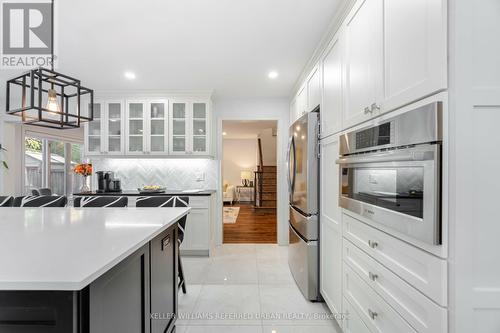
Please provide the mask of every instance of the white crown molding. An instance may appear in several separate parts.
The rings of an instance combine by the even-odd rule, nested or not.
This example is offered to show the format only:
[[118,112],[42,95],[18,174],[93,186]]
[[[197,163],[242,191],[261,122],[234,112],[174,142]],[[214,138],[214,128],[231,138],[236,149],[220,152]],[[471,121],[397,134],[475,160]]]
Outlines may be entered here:
[[319,60],[324,51],[328,46],[330,42],[335,35],[341,27],[347,15],[355,4],[356,0],[344,0],[337,13],[332,20],[328,28],[321,39],[319,43],[313,52],[311,56],[303,68],[292,89],[290,93],[289,99],[292,99],[297,91],[299,90],[302,84]]
[[94,98],[102,98],[125,97],[154,97],[158,98],[163,97],[169,97],[173,98],[178,97],[187,97],[206,98],[211,99],[215,90],[100,90],[98,91],[94,91]]

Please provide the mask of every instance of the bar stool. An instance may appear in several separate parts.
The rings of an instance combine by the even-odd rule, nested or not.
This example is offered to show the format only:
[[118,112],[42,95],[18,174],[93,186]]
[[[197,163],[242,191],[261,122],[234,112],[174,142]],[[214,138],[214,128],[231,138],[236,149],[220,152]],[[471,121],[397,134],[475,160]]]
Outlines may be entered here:
[[128,197],[124,196],[87,196],[85,197],[76,197],[73,202],[74,207],[97,207],[101,208],[108,207],[127,207],[128,203]]
[[[167,196],[151,196],[149,197],[138,197],[136,201],[136,207],[179,207],[188,207],[189,203],[189,197]],[[179,271],[178,269],[179,282],[178,287],[182,288],[183,293],[186,294],[186,286],[183,269],[181,257],[182,256],[178,255],[178,261]],[[179,248],[182,243],[184,238],[185,228],[187,216],[183,216],[178,222],[178,242]]]

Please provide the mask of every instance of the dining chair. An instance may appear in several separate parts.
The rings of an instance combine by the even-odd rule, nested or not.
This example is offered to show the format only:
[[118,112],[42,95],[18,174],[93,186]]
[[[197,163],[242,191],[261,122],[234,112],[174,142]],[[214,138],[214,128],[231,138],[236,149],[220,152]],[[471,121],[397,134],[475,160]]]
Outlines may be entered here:
[[127,207],[128,203],[128,197],[124,196],[84,196],[82,197],[78,197],[74,198],[74,204],[73,202],[74,207],[86,207],[90,208],[92,207],[97,208],[97,207],[101,208],[110,207]]
[[[189,197],[167,196],[150,196],[148,197],[138,197],[136,200],[136,207],[158,207],[189,207]],[[183,293],[185,294],[187,293],[182,262],[180,254],[178,256],[178,272],[179,282],[178,287],[182,288]],[[178,246],[180,247],[184,239],[185,229],[187,218],[187,214],[178,221]]]
[[13,205],[15,207],[65,207],[67,203],[67,196],[22,196],[20,197],[15,197]]
[[37,189],[32,189],[32,195],[35,196],[51,196],[52,194],[52,190],[49,188],[35,188]]
[[11,207],[13,205],[14,197],[12,196],[0,196],[0,207]]

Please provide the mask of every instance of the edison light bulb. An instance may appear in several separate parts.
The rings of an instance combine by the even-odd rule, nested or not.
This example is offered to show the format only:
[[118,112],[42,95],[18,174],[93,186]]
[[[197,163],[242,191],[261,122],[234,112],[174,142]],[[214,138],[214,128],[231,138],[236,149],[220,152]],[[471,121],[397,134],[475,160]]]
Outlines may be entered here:
[[52,112],[58,113],[62,112],[60,110],[60,107],[57,100],[57,92],[53,89],[49,89],[48,92],[48,100],[46,108],[47,109]]

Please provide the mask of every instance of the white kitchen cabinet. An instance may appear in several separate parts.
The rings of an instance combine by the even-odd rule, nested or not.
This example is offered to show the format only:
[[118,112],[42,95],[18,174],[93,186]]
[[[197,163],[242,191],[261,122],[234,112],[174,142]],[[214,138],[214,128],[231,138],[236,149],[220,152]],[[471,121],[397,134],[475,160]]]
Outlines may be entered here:
[[127,101],[126,104],[126,154],[136,155],[143,154],[147,151],[147,146],[145,137],[146,133],[145,129],[146,123],[146,115],[147,101],[137,100]]
[[447,87],[447,0],[424,0],[414,1],[384,0],[384,73],[385,89],[384,111],[389,111],[422,98]]
[[343,309],[345,316],[343,328],[343,333],[371,333],[367,326],[363,322],[358,314],[352,305],[344,297],[343,304]]
[[339,136],[335,135],[321,140],[321,154],[320,209],[321,214],[320,219],[320,287],[321,293],[332,313],[337,314],[342,313],[342,234],[342,215],[338,200],[339,196],[339,167],[335,162],[339,155]]
[[439,258],[431,254],[366,224],[344,212],[342,217],[343,227],[343,236],[348,240],[421,292],[427,296],[442,307],[446,307],[448,299],[447,294],[447,261]]
[[343,280],[345,297],[371,332],[378,333],[417,333],[417,331],[413,328],[388,304],[353,271],[348,265],[344,264],[344,273]]
[[123,154],[124,148],[124,144],[122,134],[124,130],[124,111],[123,102],[118,100],[119,101],[102,101],[94,103],[94,120],[85,125],[85,152],[87,156],[110,155],[119,155]]
[[319,66],[315,66],[309,76],[307,80],[307,105],[306,112],[312,111],[321,104],[321,88],[320,73]]
[[345,61],[346,80],[345,95],[345,106],[343,110],[343,127],[347,128],[371,118],[379,113],[383,97],[383,0],[358,0],[346,20],[344,29],[345,29],[346,54]]
[[158,99],[160,100],[152,100],[147,102],[147,118],[146,135],[147,153],[155,155],[163,155],[168,154],[168,131],[169,127],[168,124],[169,104],[167,100]]
[[126,113],[127,117],[126,136],[126,153],[130,155],[142,155],[157,154],[164,155],[168,153],[168,101],[160,99],[158,100],[133,100],[127,101]]
[[290,125],[292,125],[296,119],[297,109],[297,98],[295,98],[291,101],[290,106]]
[[322,88],[321,123],[321,138],[324,138],[342,130],[343,96],[343,51],[344,53],[342,34],[343,29],[333,38],[321,59],[322,81],[323,81]]
[[420,333],[432,333],[447,332],[447,312],[446,308],[441,307],[400,278],[349,241],[346,240],[343,244],[344,248],[344,262],[356,273],[408,322],[412,326]]
[[299,119],[299,118],[307,112],[307,86],[304,84],[299,90],[298,94],[297,95],[297,100],[296,111],[295,120]]
[[211,202],[211,196],[191,196],[189,199],[189,206],[192,208],[187,218],[185,232],[184,240],[181,246],[180,245],[181,254],[185,255],[206,256],[210,256],[211,242],[211,209],[212,211]]
[[[85,151],[86,155],[90,156],[99,155],[103,154],[103,144],[102,146],[103,127],[104,103],[99,102],[95,101],[93,105],[93,121],[89,122],[85,124]],[[91,105],[87,105],[87,109],[89,109]]]
[[205,156],[210,154],[210,109],[209,111],[210,104],[208,101],[196,100],[198,101],[188,100],[175,100],[171,102],[171,108],[172,112],[169,123],[170,141],[170,155],[201,155]]

